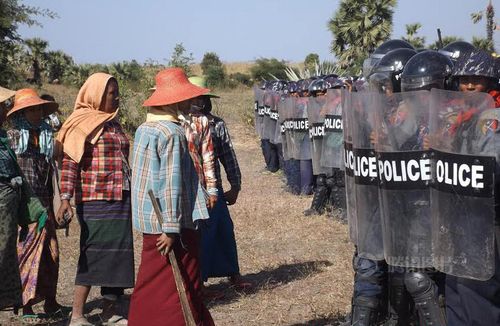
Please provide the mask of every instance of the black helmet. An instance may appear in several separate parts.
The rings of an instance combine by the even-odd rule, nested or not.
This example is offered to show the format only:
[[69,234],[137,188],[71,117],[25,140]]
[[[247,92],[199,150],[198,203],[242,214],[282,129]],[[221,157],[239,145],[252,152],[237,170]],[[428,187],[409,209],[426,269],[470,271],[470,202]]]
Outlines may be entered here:
[[310,79],[303,79],[298,81],[298,88],[297,93],[298,91],[299,96],[303,97],[308,95],[309,89],[309,85],[311,84],[312,80]]
[[439,88],[443,89],[448,87],[447,82],[452,70],[453,64],[447,56],[436,51],[430,50],[418,53],[409,60],[403,70],[401,77],[401,90],[404,91],[423,89]]
[[403,48],[410,49],[414,50],[414,47],[406,41],[397,39],[393,39],[385,42],[378,47],[363,63],[363,75],[366,79],[372,73],[372,69],[378,62],[382,58],[389,52],[393,50]]
[[462,55],[453,68],[452,73],[452,77],[465,76],[481,76],[491,78],[498,78],[497,72],[495,68],[495,61],[493,57],[487,53],[481,50],[475,50],[477,51],[470,52]]
[[439,51],[441,53],[447,56],[451,59],[453,63],[456,63],[459,58],[463,55],[469,52],[476,50],[476,48],[471,44],[467,42],[463,41],[457,41],[449,44]]
[[316,79],[309,85],[308,90],[311,95],[315,96],[319,93],[323,92],[323,93],[327,91],[327,85],[324,79],[323,78],[319,78],[317,79]]
[[372,74],[370,77],[370,84],[376,88],[377,90],[385,92],[387,87],[389,86],[392,92],[401,92],[401,75],[406,64],[413,56],[417,54],[416,50],[405,48],[400,48],[389,52],[381,59],[373,69]]
[[326,88],[329,89],[341,88],[345,87],[345,84],[343,80],[341,79],[336,75],[329,75],[325,77],[324,80],[326,84]]
[[277,80],[273,82],[272,87],[271,87],[274,92],[279,92],[283,91],[286,87],[287,82],[282,80]]
[[297,93],[298,89],[298,83],[295,81],[289,81],[285,90],[286,95],[287,94],[290,94]]

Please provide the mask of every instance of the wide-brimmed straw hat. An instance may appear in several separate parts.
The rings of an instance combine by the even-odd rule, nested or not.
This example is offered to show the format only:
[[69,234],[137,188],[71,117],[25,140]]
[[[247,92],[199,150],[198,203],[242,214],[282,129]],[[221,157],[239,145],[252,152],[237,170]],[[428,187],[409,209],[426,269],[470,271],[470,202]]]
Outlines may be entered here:
[[12,109],[8,112],[7,116],[11,115],[22,110],[35,106],[40,106],[40,109],[44,110],[46,115],[49,115],[53,113],[58,111],[59,104],[55,102],[51,101],[44,100],[39,97],[35,89],[25,88],[27,89],[21,89],[15,92],[14,105]]
[[182,68],[168,68],[159,72],[156,76],[156,88],[153,93],[143,104],[143,106],[163,106],[181,102],[193,98],[206,94],[210,91],[209,89],[196,86],[190,83]]
[[[193,76],[188,78],[188,80],[193,84],[199,87],[206,88],[207,88],[207,82],[205,77],[199,76]],[[219,96],[210,92],[206,94],[203,95],[208,96],[214,98],[220,98]]]
[[0,103],[5,101],[14,96],[15,95],[15,91],[10,90],[6,88],[0,87]]

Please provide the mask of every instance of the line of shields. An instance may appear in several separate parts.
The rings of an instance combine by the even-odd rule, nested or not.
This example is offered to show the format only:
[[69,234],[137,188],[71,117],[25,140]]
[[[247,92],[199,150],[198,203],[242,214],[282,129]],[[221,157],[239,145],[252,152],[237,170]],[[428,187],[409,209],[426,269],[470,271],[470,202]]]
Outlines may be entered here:
[[351,221],[351,238],[357,246],[359,255],[363,257],[378,260],[385,259],[389,265],[410,268],[432,268],[450,275],[479,280],[486,280],[492,277],[495,267],[495,238],[494,234],[495,216],[495,174],[498,151],[497,135],[499,112],[491,96],[485,93],[467,93],[433,89],[429,91],[417,91],[385,95],[370,92],[342,93],[347,201],[348,217]]

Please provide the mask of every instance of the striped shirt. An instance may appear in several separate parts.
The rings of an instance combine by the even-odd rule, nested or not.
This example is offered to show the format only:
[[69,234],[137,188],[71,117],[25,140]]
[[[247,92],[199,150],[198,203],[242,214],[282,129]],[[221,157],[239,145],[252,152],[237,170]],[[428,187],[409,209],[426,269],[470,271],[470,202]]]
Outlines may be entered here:
[[[158,121],[143,123],[137,130],[135,136],[132,166],[132,218],[134,228],[140,232],[148,234],[173,233],[179,233],[182,228],[194,229],[198,220],[209,218],[204,193],[198,179],[197,173],[190,156],[187,141],[182,127],[175,123],[168,121]],[[148,192],[152,188],[162,211],[162,225],[155,215]]]
[[68,199],[74,194],[76,203],[98,200],[105,200],[109,201],[122,200],[122,193],[127,187],[127,174],[129,174],[127,159],[129,155],[129,141],[118,122],[112,121],[106,123],[102,134],[94,146],[86,141],[84,155],[79,164],[74,161],[66,155],[64,156],[61,171],[61,199]]
[[214,147],[216,158],[216,176],[218,188],[222,190],[221,168],[219,162],[223,164],[227,178],[232,189],[239,190],[241,189],[241,173],[237,159],[230,137],[229,132],[224,121],[219,117],[208,114],[207,117],[210,124],[210,129]]
[[216,167],[215,162],[216,162],[213,143],[211,136],[209,123],[207,118],[203,115],[195,113],[191,113],[190,116],[190,121],[186,120],[182,122],[188,143],[190,153],[200,180],[200,182],[210,195],[217,195],[217,190]]

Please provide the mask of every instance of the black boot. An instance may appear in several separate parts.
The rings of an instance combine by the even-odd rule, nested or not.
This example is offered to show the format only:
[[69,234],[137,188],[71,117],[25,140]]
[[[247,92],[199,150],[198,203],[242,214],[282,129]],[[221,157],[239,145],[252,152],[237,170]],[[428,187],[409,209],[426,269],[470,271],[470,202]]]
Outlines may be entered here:
[[378,325],[379,315],[378,317],[379,300],[374,297],[358,297],[353,300],[352,314],[351,317],[351,325],[362,326],[373,326]]
[[389,275],[389,314],[388,321],[383,325],[388,326],[405,326],[410,325],[411,307],[411,300],[410,296],[405,287],[404,280],[404,272],[402,271],[400,272],[391,272]]
[[326,186],[326,176],[322,174],[317,176],[316,183],[317,185],[314,192],[313,199],[312,203],[310,208],[304,211],[304,216],[316,215],[320,215],[324,213],[325,206],[328,196],[328,189]]

